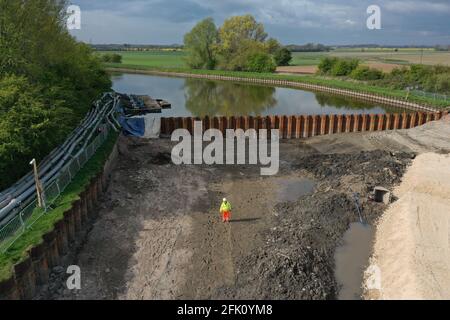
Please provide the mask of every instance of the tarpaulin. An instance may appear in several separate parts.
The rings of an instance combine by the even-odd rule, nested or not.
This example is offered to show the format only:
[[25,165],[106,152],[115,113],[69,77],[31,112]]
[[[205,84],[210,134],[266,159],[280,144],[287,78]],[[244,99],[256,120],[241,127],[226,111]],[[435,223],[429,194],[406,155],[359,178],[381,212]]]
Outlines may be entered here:
[[119,122],[125,135],[140,137],[149,139],[153,138],[154,139],[159,138],[161,129],[161,119],[159,115],[152,114],[148,114],[144,116],[127,117],[121,116],[119,118]]

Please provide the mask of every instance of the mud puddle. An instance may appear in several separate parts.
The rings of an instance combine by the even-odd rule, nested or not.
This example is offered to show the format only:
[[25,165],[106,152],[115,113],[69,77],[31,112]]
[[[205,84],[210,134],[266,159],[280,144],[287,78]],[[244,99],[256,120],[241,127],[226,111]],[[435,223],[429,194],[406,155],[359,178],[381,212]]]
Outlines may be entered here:
[[314,190],[315,186],[315,182],[308,179],[283,179],[278,182],[279,191],[278,192],[278,200],[281,202],[285,202],[296,201],[299,197],[311,194]]
[[372,244],[375,232],[374,228],[369,225],[357,222],[351,224],[347,232],[344,234],[342,246],[338,247],[335,252],[335,277],[340,289],[338,297],[341,300],[360,300],[363,292],[362,286],[364,271],[369,263],[369,260],[371,253]]

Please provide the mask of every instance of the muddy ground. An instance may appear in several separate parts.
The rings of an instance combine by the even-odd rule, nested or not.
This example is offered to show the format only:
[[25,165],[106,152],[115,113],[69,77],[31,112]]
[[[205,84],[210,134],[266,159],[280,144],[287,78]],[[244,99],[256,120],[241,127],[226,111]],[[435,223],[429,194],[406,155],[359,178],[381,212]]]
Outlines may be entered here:
[[[363,218],[367,223],[373,223],[387,207],[369,200],[369,194],[377,184],[392,190],[415,155],[411,149],[398,147],[395,143],[385,144],[386,150],[379,150],[368,144],[361,146],[361,135],[343,135],[331,144],[322,139],[284,141],[280,145],[280,173],[272,177],[260,177],[260,166],[177,166],[171,163],[170,156],[173,143],[166,139],[146,141],[120,137],[120,157],[107,193],[101,200],[98,220],[74,251],[74,263],[82,268],[82,290],[70,291],[64,288],[65,268],[54,268],[51,285],[43,289],[38,299],[316,299],[335,299],[340,290],[334,276],[334,253],[350,223],[359,221],[353,194],[358,192]],[[231,224],[223,224],[218,213],[222,197],[227,197],[234,206]]]

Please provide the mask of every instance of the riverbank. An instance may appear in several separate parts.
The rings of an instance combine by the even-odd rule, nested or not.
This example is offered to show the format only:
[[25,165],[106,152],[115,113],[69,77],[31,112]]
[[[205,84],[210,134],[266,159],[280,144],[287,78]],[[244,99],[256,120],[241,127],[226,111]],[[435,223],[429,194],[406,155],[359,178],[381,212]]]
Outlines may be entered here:
[[371,86],[363,83],[346,81],[309,75],[290,75],[266,73],[257,73],[226,71],[212,70],[196,70],[184,68],[159,68],[136,65],[114,64],[105,64],[106,70],[110,72],[139,73],[143,74],[160,75],[184,77],[201,77],[215,79],[238,81],[257,82],[282,86],[302,88],[312,90],[323,91],[355,97],[361,99],[369,98],[378,101],[396,106],[402,106],[418,110],[430,111],[445,110],[450,107],[447,101],[431,99],[431,98],[410,94],[406,102],[406,92],[401,90],[391,90],[386,88]]

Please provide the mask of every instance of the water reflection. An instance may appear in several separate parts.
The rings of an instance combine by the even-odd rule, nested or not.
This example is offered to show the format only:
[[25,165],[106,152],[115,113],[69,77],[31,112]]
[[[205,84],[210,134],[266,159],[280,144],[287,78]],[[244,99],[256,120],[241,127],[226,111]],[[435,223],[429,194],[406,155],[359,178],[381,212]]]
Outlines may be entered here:
[[[318,103],[322,107],[332,107],[340,109],[353,110],[357,111],[361,109],[361,101],[357,100],[353,100],[346,97],[328,94],[320,92],[315,93],[316,99]],[[399,112],[398,108],[385,106],[383,107],[384,111],[383,113],[388,113]],[[370,113],[378,113],[371,110],[378,109],[377,106],[368,104],[364,108],[371,111]]]
[[207,81],[196,79],[186,79],[184,89],[185,89],[186,107],[191,113],[199,117],[219,115],[229,116],[238,115],[260,115],[277,105],[277,101],[275,97],[276,90],[274,87],[256,86],[226,82]]
[[162,115],[166,117],[212,116],[267,115],[304,115],[337,114],[356,114],[371,113],[404,112],[404,110],[385,106],[376,103],[366,102],[345,97],[296,89],[244,83],[237,83],[225,81],[216,81],[201,79],[181,78],[140,74],[114,73],[112,77],[114,90],[124,93],[146,94],[156,98],[162,98],[172,103],[172,109],[164,110]]

